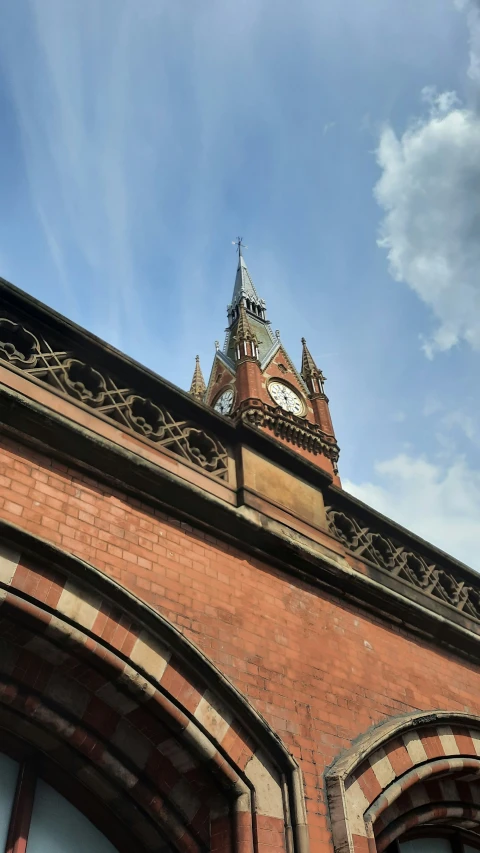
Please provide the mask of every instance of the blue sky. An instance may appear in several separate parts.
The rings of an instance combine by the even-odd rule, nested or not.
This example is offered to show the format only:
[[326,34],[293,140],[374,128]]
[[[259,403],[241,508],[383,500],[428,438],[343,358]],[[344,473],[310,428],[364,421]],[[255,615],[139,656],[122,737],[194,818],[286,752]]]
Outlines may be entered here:
[[345,0],[341,4],[320,0],[244,0],[240,5],[219,0],[21,0],[0,0],[2,27],[0,34],[0,274],[186,389],[189,385],[197,352],[208,375],[216,337],[222,341],[236,264],[232,239],[244,235],[248,268],[293,359],[299,362],[302,334],[327,377],[332,414],[342,452],[340,469],[345,487],[454,555],[480,568],[476,547],[480,524],[480,450],[478,377],[480,349],[480,0]]

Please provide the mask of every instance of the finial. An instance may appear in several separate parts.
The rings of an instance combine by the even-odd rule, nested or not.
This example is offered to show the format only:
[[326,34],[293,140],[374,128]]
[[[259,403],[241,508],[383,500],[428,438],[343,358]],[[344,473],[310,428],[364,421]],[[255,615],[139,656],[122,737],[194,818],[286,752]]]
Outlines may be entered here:
[[196,358],[196,363],[199,364],[200,359],[199,355],[196,355],[195,360]]
[[305,337],[302,337],[301,339],[301,343],[304,345],[306,345],[306,341]]
[[280,330],[277,329],[275,332],[276,337],[279,341],[280,337]]
[[218,340],[215,340],[215,348],[217,352],[218,350],[220,345]]
[[242,256],[242,248],[249,248],[244,244],[243,243],[243,238],[239,236],[236,241],[232,241],[232,244],[237,246],[237,250],[240,259]]

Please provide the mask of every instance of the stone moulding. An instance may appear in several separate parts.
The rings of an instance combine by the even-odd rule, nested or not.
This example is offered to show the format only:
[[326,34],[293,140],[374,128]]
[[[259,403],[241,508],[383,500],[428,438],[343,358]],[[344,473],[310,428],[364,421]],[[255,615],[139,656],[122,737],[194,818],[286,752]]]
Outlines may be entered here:
[[428,560],[418,552],[411,549],[394,536],[388,536],[364,524],[360,518],[348,514],[333,506],[329,506],[325,508],[330,533],[344,545],[346,549],[362,561],[366,561],[396,577],[411,587],[448,605],[471,618],[480,621],[480,580],[475,584],[475,577],[469,573],[462,577],[461,572],[435,561]]
[[338,473],[339,448],[334,439],[330,439],[318,426],[308,423],[302,418],[286,412],[279,407],[273,407],[259,401],[248,400],[240,406],[235,414],[241,420],[256,427],[266,428],[272,431],[274,435],[281,438],[299,448],[318,454],[322,454],[332,461],[334,472]]
[[224,481],[228,480],[228,452],[218,438],[195,422],[179,418],[158,399],[152,400],[144,396],[117,377],[98,369],[87,360],[83,354],[75,352],[68,346],[69,340],[53,341],[49,336],[4,316],[0,318],[0,357],[7,366],[22,372],[78,403],[85,405],[96,414],[116,422],[121,428],[137,435],[163,449],[167,449],[200,468],[206,473]]

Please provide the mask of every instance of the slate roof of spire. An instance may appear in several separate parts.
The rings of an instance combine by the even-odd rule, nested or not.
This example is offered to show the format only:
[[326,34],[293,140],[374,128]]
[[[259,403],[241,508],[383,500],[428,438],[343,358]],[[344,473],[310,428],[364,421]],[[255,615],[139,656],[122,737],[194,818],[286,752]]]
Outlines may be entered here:
[[[247,301],[261,307],[264,315],[265,303],[259,296],[240,250],[234,287],[230,310],[243,305],[246,310],[246,314],[250,328],[254,334],[258,344],[260,361],[261,361],[278,341],[271,329],[268,321],[258,314],[248,310]],[[227,332],[224,349],[224,353],[228,360],[234,362],[234,337],[237,333],[236,325],[239,321],[237,317],[237,321],[232,324]]]
[[235,281],[234,289],[232,299],[232,307],[236,307],[243,298],[260,305],[261,301],[257,293],[251,277],[249,273],[242,254],[240,254]]

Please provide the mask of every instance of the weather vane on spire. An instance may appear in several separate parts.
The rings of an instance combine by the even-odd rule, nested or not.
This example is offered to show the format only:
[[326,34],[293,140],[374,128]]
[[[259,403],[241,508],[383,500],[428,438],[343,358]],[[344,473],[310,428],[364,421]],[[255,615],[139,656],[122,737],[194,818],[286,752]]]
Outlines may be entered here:
[[243,238],[242,237],[238,237],[236,241],[232,241],[232,245],[236,245],[239,256],[240,257],[242,257],[242,248],[247,248],[249,247],[242,243]]

